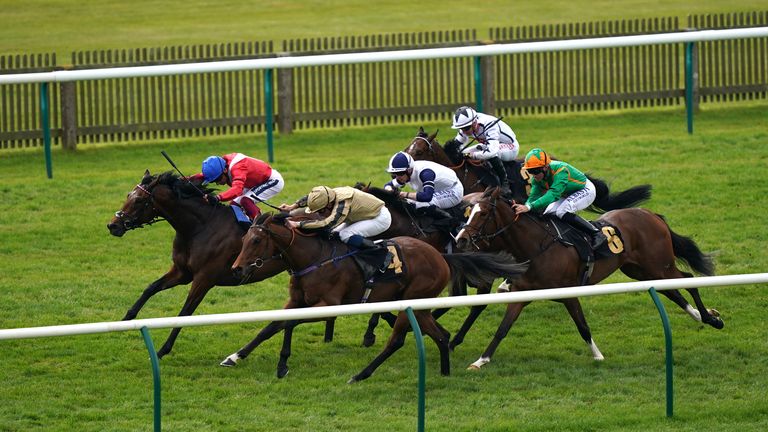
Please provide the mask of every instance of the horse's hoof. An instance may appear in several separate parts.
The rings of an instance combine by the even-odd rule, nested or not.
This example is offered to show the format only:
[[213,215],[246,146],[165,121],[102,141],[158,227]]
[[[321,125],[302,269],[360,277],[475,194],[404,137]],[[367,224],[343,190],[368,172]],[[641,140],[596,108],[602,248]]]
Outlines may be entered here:
[[373,346],[376,340],[376,336],[375,335],[367,336],[368,335],[364,336],[364,337],[362,345],[365,347],[369,347]]
[[279,367],[277,371],[276,375],[278,379],[282,379],[283,378],[288,374],[289,370],[287,367]]
[[718,330],[724,328],[724,323],[721,319],[717,318],[717,319],[712,320],[709,324]]
[[467,370],[480,370],[480,366],[478,366],[474,364],[470,364],[467,368]]
[[235,367],[239,359],[239,357],[236,353],[229,356],[224,360],[220,363],[220,366],[227,367]]
[[714,309],[708,309],[709,314],[715,317],[719,318],[720,316],[720,314],[718,310]]
[[357,378],[357,376],[352,376],[347,382],[347,384],[353,384],[359,381]]

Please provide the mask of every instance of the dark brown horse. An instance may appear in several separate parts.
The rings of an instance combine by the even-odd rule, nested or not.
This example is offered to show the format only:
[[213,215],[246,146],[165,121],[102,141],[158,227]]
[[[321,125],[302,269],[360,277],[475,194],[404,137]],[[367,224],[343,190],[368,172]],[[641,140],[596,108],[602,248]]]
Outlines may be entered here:
[[[476,161],[466,158],[455,148],[446,149],[436,140],[437,132],[429,136],[421,127],[412,142],[403,150],[417,160],[429,160],[448,167],[454,170],[464,187],[465,194],[485,191],[486,187],[492,185],[482,176],[485,172],[482,166],[482,161]],[[596,187],[596,198],[589,210],[599,213],[617,209],[635,207],[651,197],[651,185],[645,185],[635,186],[617,193],[611,193],[609,186],[605,181],[587,174],[587,176]],[[530,191],[527,171],[515,169],[509,179],[514,199],[520,202],[524,202]],[[517,165],[522,167],[523,159],[517,159]]]
[[[190,289],[179,316],[191,316],[213,286],[233,286],[260,281],[286,270],[285,264],[275,251],[266,251],[260,266],[249,274],[247,280],[233,275],[231,267],[241,248],[244,231],[234,219],[231,208],[221,205],[211,206],[202,198],[201,193],[211,193],[210,189],[201,187],[198,182],[194,185],[169,172],[153,176],[147,170],[140,182],[128,195],[126,201],[107,226],[112,235],[120,237],[127,231],[148,225],[162,219],[166,220],[176,231],[173,247],[171,268],[163,276],[151,283],[124,316],[122,320],[133,320],[147,301],[158,292],[191,282]],[[170,352],[181,328],[174,328],[158,353],[161,358]]]
[[[457,245],[461,250],[509,251],[520,261],[528,261],[530,265],[525,274],[511,283],[510,290],[517,291],[573,286],[580,285],[580,278],[585,267],[574,247],[565,245],[557,240],[557,232],[550,220],[527,213],[516,217],[510,201],[500,198],[498,188],[487,190],[474,206],[466,224],[457,237]],[[676,265],[676,261],[683,261],[695,272],[706,275],[713,275],[713,264],[710,257],[702,253],[693,240],[673,232],[661,216],[639,207],[608,212],[597,219],[617,228],[621,236],[610,235],[609,242],[617,253],[595,262],[588,284],[596,284],[619,269],[628,276],[637,280],[649,280],[694,277],[691,273],[681,271]],[[702,302],[697,289],[687,289],[696,304],[695,310],[676,289],[660,291],[697,320],[719,329],[724,325],[717,311],[707,309]],[[504,319],[487,349],[471,367],[478,368],[487,363],[527,303],[509,303]],[[593,340],[578,298],[557,300],[565,305],[585,342],[589,345],[596,360],[603,360],[602,355]]]
[[[243,247],[234,265],[253,262],[268,257],[273,243],[280,251],[292,274],[289,288],[290,298],[284,308],[319,307],[333,305],[359,303],[364,297],[364,276],[359,267],[350,256],[358,252],[337,240],[328,240],[319,235],[292,229],[285,224],[286,213],[255,223],[243,239]],[[377,282],[372,287],[368,301],[373,302],[406,299],[430,298],[438,296],[450,280],[455,286],[466,280],[472,284],[486,284],[503,275],[513,277],[525,271],[525,265],[515,263],[509,256],[484,253],[454,254],[441,254],[433,247],[420,240],[409,237],[397,237],[392,239],[400,248],[401,273],[396,278]],[[270,323],[271,335],[263,331],[251,342],[224,360],[221,365],[233,366],[241,359],[247,357],[264,339],[284,329],[284,338],[277,369],[277,376],[282,379],[288,371],[287,361],[291,353],[292,332],[296,325],[313,320],[294,320]],[[375,369],[403,345],[406,333],[410,325],[406,313],[401,311],[396,320],[391,336],[381,353],[359,373],[348,381],[355,382],[368,378]],[[428,310],[414,312],[422,330],[436,342],[440,353],[442,375],[450,374],[448,332],[437,323]]]

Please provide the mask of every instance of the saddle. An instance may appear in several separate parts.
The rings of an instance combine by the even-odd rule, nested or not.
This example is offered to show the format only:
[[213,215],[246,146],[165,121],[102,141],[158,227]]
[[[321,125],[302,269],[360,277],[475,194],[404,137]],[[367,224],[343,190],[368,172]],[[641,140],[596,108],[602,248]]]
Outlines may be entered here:
[[402,252],[400,246],[392,240],[380,240],[375,242],[378,247],[370,249],[361,249],[351,255],[363,274],[365,291],[361,303],[366,303],[370,293],[374,285],[380,282],[386,282],[394,280],[404,275],[406,270],[405,264],[402,260]]
[[246,231],[250,228],[252,221],[248,217],[240,206],[236,205],[230,205],[229,207],[232,209],[235,219],[240,227]]
[[557,232],[557,241],[565,245],[574,247],[579,255],[580,260],[587,262],[596,261],[610,257],[623,251],[623,244],[620,231],[615,226],[603,221],[589,221],[602,232],[597,235],[606,235],[609,240],[597,249],[593,251],[591,245],[592,238],[579,229],[563,221],[555,216],[544,216],[550,222]]

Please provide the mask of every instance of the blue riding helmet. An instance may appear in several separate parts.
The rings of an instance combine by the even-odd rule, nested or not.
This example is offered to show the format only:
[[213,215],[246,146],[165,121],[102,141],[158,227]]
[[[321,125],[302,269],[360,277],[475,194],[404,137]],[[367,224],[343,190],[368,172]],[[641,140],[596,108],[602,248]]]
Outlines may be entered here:
[[387,172],[392,173],[397,173],[405,171],[412,166],[413,162],[413,158],[409,154],[402,152],[398,152],[390,158],[388,169],[387,167]]
[[204,178],[203,185],[214,181],[221,176],[224,171],[226,164],[225,160],[221,157],[217,156],[210,156],[203,161],[202,166],[202,171]]

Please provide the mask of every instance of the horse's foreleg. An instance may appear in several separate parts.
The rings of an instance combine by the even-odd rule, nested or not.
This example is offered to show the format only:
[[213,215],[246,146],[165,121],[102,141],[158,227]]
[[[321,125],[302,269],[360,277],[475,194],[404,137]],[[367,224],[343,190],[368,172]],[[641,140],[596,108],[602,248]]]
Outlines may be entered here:
[[449,347],[452,352],[456,347],[462,343],[466,335],[470,329],[477,319],[481,314],[487,307],[487,305],[478,305],[470,307],[470,312],[460,328],[450,342]]
[[492,340],[481,357],[469,366],[468,369],[472,370],[476,370],[480,368],[491,361],[491,358],[500,343],[507,335],[511,327],[519,316],[523,308],[531,302],[525,302],[521,303],[509,303],[504,317]]
[[381,353],[374,358],[371,363],[367,366],[359,373],[348,380],[348,384],[364,380],[371,376],[376,369],[380,365],[395,352],[404,345],[405,338],[409,324],[407,316],[405,312],[401,312],[398,317],[394,325],[392,333],[387,343]]
[[269,339],[283,329],[285,325],[285,321],[273,321],[263,328],[253,340],[235,353],[232,354],[223,360],[220,364],[221,366],[230,367],[235,366],[239,360],[245,358],[259,345],[264,341]]
[[[213,286],[211,283],[207,283],[201,284],[194,281],[184,304],[178,316],[188,316],[193,314],[196,309],[205,297],[207,293]],[[167,339],[161,348],[157,353],[158,357],[161,358],[170,353],[181,328],[173,328]]]
[[575,298],[561,300],[566,308],[575,324],[582,338],[589,346],[592,352],[594,359],[600,361],[604,360],[604,358],[591,336],[591,331],[586,321],[582,308],[578,299]]
[[330,318],[326,320],[324,339],[324,342],[328,343],[332,342],[334,334],[335,328],[335,318]]
[[363,347],[368,347],[372,346],[375,342],[376,338],[375,333],[375,329],[378,325],[380,318],[384,320],[388,323],[390,327],[393,327],[396,320],[397,316],[389,312],[382,312],[384,313],[373,314],[369,320],[367,329],[364,335],[363,342]]
[[191,276],[185,274],[174,265],[167,273],[147,286],[140,297],[126,313],[122,320],[131,320],[135,318],[140,310],[151,297],[159,292],[179,285],[188,283],[192,280]]
[[417,319],[422,331],[429,336],[436,344],[440,353],[441,374],[445,376],[450,375],[450,351],[448,342],[450,338],[450,335],[445,328],[436,322],[429,312],[416,315]]
[[283,378],[288,372],[287,361],[291,354],[292,334],[294,328],[302,321],[300,320],[292,320],[285,323],[283,343],[280,353],[276,374],[277,378]]

